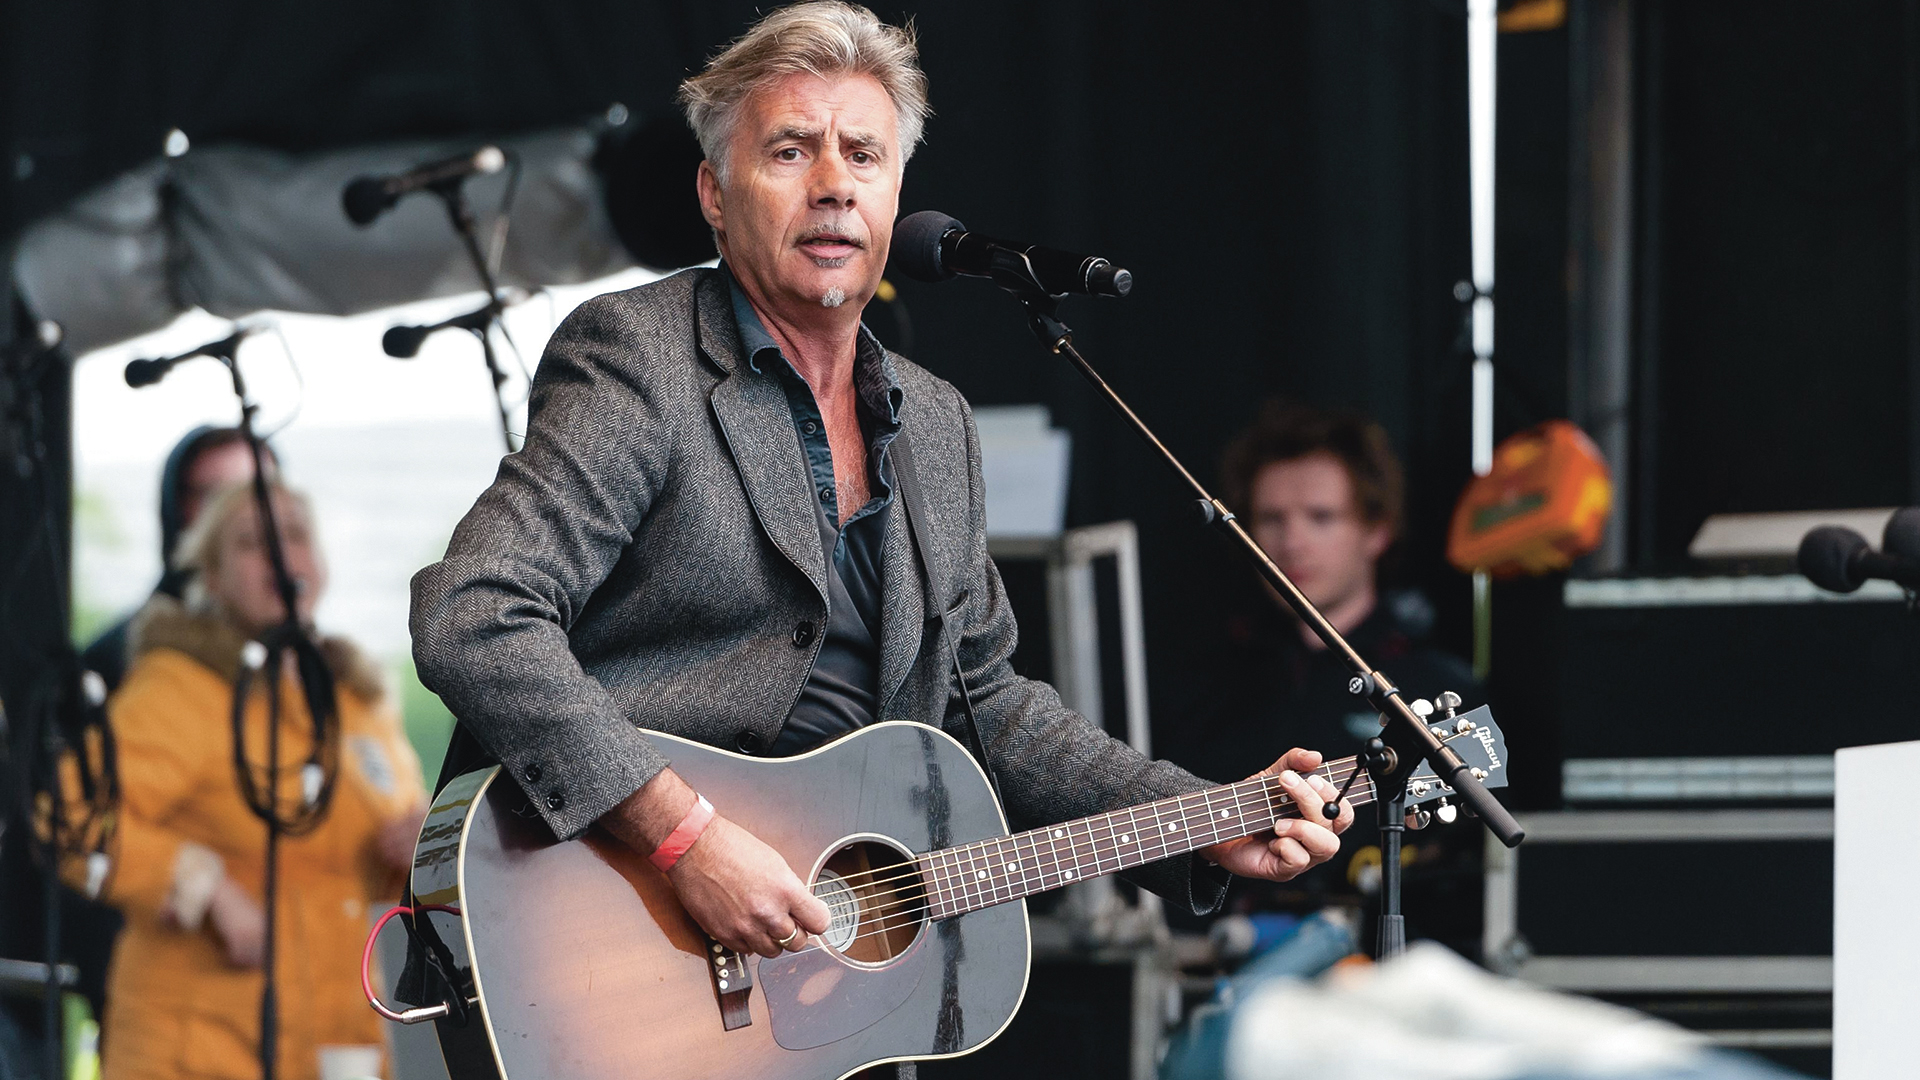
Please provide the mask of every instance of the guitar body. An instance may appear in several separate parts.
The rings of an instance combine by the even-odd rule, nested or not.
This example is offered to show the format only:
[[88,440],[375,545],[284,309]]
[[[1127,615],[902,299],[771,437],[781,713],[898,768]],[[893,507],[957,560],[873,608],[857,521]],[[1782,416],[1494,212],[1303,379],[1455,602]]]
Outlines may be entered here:
[[463,945],[477,1003],[466,1022],[437,1021],[445,1057],[456,1080],[591,1080],[732,1077],[834,1080],[881,1061],[960,1055],[988,1042],[1010,1022],[1026,990],[1030,948],[1025,903],[1006,903],[948,918],[928,919],[925,894],[907,862],[914,855],[1008,833],[1006,823],[981,769],[957,742],[925,724],[889,723],[870,726],[798,758],[752,759],[667,735],[651,735],[678,774],[726,815],[778,850],[836,912],[828,944],[768,960],[746,956],[752,986],[741,1003],[737,973],[727,983],[745,1026],[725,1027],[714,945],[681,908],[669,883],[645,859],[596,828],[577,840],[557,843],[514,783],[497,769],[467,774],[447,786],[428,815],[415,861],[414,892],[419,902],[459,907],[458,934],[449,915],[435,918],[458,963]]

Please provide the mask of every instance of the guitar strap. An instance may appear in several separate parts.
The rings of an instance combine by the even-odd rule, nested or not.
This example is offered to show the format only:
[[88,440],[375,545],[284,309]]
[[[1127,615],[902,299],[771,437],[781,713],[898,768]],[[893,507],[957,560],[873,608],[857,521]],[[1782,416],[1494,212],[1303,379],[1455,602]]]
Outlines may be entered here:
[[903,427],[889,445],[895,483],[912,535],[912,546],[928,599],[938,614],[942,629],[942,637],[947,641],[953,673],[963,711],[968,748],[984,771],[997,799],[1001,794],[996,773],[989,761],[978,727],[976,715],[957,650],[957,638],[952,629],[948,607],[943,593],[936,588],[930,562],[932,549],[922,519],[924,505],[911,449],[908,429]]

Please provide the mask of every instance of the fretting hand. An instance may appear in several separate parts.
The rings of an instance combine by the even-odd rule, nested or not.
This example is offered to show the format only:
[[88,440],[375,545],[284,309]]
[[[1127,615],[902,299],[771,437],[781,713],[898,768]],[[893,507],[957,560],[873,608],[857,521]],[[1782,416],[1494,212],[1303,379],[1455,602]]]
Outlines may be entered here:
[[1237,875],[1282,882],[1330,859],[1339,849],[1338,834],[1345,831],[1353,822],[1352,805],[1342,801],[1338,817],[1329,822],[1324,813],[1324,804],[1338,793],[1336,787],[1315,772],[1323,760],[1318,752],[1295,748],[1255,777],[1274,775],[1301,810],[1301,817],[1279,819],[1271,832],[1230,840],[1198,850],[1200,855]]

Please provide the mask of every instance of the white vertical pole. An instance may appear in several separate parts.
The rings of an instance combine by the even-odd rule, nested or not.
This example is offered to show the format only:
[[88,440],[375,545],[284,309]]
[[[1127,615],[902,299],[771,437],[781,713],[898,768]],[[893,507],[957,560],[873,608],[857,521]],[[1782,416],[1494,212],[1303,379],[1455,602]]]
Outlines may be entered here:
[[[1476,475],[1485,475],[1491,470],[1494,446],[1493,429],[1494,396],[1493,349],[1495,113],[1497,29],[1496,0],[1468,0],[1468,16],[1470,223],[1472,279],[1475,295],[1471,311],[1473,349],[1471,439],[1472,466]],[[1490,668],[1491,634],[1491,596],[1488,575],[1483,571],[1473,574],[1475,676],[1484,679]]]

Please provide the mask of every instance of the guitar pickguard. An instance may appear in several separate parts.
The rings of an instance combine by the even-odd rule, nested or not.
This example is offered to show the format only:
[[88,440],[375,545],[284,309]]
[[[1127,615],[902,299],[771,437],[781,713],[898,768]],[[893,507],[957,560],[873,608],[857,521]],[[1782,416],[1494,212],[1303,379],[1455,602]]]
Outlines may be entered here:
[[921,981],[926,967],[915,954],[925,945],[927,935],[922,934],[896,962],[873,968],[854,966],[819,948],[759,961],[758,973],[775,1041],[786,1050],[805,1050],[835,1042],[870,1027],[905,1004]]

